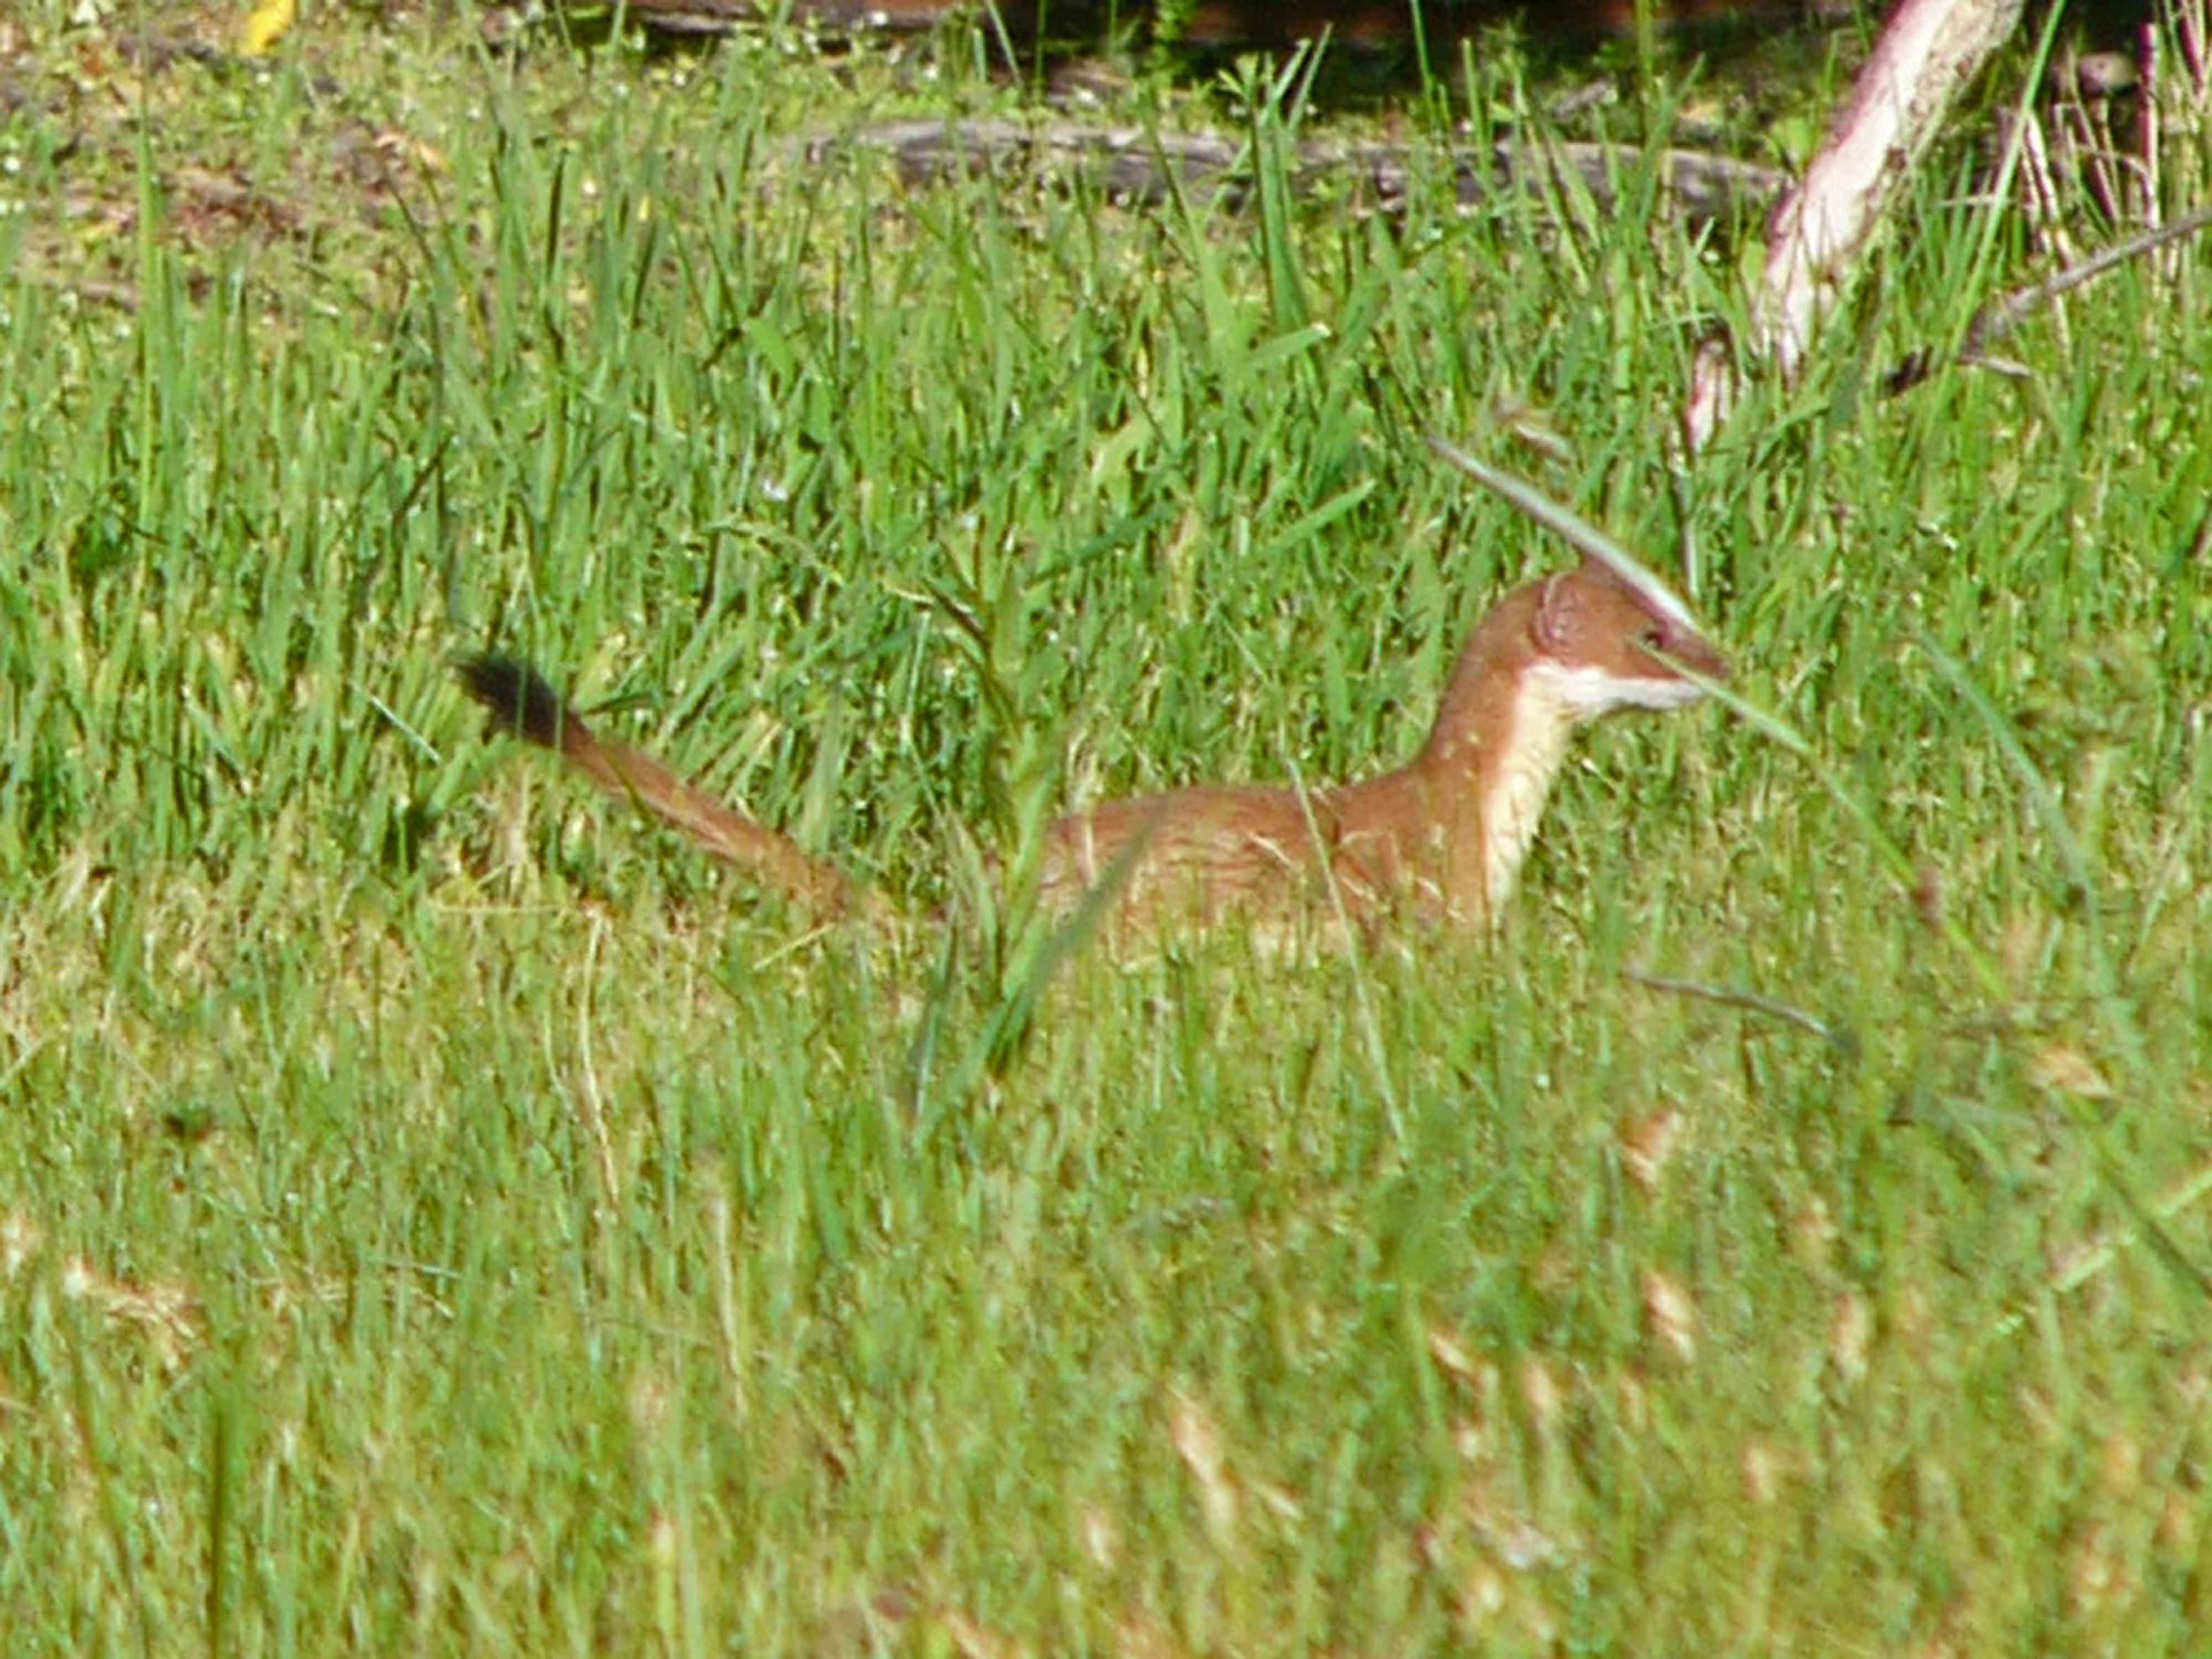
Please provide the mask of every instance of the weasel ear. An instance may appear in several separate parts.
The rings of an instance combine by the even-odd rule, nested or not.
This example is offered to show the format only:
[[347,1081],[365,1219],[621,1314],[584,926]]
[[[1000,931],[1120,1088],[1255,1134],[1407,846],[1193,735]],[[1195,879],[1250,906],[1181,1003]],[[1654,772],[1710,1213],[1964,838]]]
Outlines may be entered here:
[[1549,655],[1562,652],[1572,627],[1574,608],[1565,573],[1545,578],[1540,588],[1537,611],[1532,624],[1532,634],[1539,649]]

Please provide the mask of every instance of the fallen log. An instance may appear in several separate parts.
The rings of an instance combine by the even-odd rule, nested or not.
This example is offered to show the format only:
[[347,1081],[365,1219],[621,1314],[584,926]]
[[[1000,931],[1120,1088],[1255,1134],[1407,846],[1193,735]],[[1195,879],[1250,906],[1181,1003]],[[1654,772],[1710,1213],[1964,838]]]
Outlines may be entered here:
[[[1134,204],[1158,204],[1179,191],[1187,199],[1238,206],[1251,186],[1246,140],[1217,133],[1166,133],[1139,127],[1004,120],[922,119],[873,126],[848,134],[809,137],[801,146],[806,161],[816,165],[853,150],[887,155],[906,181],[918,186],[959,176],[1020,174],[1084,184],[1112,200]],[[1292,186],[1302,192],[1346,188],[1380,212],[1400,211],[1425,178],[1447,176],[1459,205],[1471,209],[1511,188],[1549,193],[1571,181],[1603,211],[1615,204],[1620,178],[1647,163],[1640,150],[1600,143],[1502,140],[1486,150],[1465,145],[1434,156],[1393,144],[1312,142],[1298,145]],[[1710,222],[1759,210],[1774,198],[1786,180],[1778,170],[1738,158],[1671,148],[1658,153],[1663,188],[1673,208],[1693,222]]]
[[[926,32],[957,16],[984,17],[1012,40],[1096,38],[1109,29],[1141,19],[1156,40],[1200,49],[1284,48],[1324,36],[1357,49],[1392,50],[1410,46],[1421,34],[1433,50],[1511,18],[1534,35],[1573,41],[1632,34],[1637,25],[1637,0],[1207,0],[1162,20],[1157,7],[1121,0],[999,0],[993,9],[976,0],[626,0],[622,12],[644,28],[698,36],[780,19],[839,35],[910,35]],[[1835,12],[1854,0],[1663,0],[1651,8],[1654,22],[1667,27]],[[589,0],[595,13],[612,12],[611,0]],[[588,9],[581,0],[568,0],[564,9],[573,14]]]

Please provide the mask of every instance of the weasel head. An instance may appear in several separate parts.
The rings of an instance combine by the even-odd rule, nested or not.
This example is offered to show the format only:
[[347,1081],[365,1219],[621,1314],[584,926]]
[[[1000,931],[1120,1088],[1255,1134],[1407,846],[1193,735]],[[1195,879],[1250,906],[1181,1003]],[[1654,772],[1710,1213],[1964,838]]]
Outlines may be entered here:
[[1559,709],[1577,726],[1623,709],[1671,710],[1700,698],[1702,689],[1678,672],[1676,663],[1709,680],[1726,680],[1726,663],[1696,626],[1686,606],[1656,582],[1632,584],[1602,562],[1586,559],[1578,567],[1541,582],[1531,633],[1535,655],[1525,672],[1557,699]]

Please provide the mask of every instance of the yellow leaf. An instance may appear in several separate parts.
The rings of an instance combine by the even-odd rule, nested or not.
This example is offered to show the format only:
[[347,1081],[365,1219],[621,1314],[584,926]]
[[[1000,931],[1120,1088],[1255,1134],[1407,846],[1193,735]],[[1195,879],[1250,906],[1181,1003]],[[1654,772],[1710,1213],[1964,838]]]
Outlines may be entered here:
[[247,57],[262,57],[271,51],[292,28],[296,18],[297,0],[258,0],[245,23],[241,38],[241,50]]
[[2055,1042],[2042,1048],[2029,1059],[2029,1072],[2032,1080],[2046,1090],[2090,1100],[2111,1099],[2112,1087],[2087,1057],[2072,1048]]

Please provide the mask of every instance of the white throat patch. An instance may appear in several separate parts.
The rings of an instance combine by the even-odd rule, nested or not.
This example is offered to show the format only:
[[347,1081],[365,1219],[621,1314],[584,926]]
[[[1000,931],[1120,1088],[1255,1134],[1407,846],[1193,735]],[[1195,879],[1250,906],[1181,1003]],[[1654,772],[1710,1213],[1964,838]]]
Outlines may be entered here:
[[1484,879],[1489,914],[1497,918],[1511,891],[1539,826],[1554,783],[1578,726],[1617,709],[1633,707],[1661,710],[1683,707],[1702,695],[1696,686],[1676,677],[1631,677],[1591,667],[1569,667],[1540,661],[1525,672],[1511,709],[1511,726],[1483,802]]
[[1553,783],[1566,757],[1575,727],[1590,715],[1576,704],[1574,690],[1558,682],[1574,678],[1571,671],[1555,671],[1546,664],[1525,675],[1512,706],[1505,744],[1496,761],[1482,805],[1484,886],[1487,913],[1494,919],[1500,917],[1538,829]]
[[1655,710],[1677,710],[1695,702],[1703,695],[1697,686],[1673,675],[1629,676],[1594,667],[1570,667],[1541,661],[1530,668],[1525,680],[1541,684],[1578,724],[1622,708],[1632,707]]

